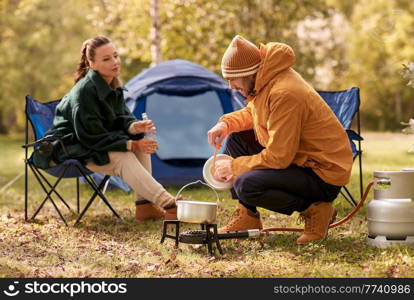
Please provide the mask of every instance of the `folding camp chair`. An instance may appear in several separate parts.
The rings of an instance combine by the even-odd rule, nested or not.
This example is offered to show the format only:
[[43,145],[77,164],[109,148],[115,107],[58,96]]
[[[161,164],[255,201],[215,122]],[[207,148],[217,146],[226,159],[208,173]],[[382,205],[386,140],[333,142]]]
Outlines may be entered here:
[[[362,198],[363,190],[362,158],[361,141],[364,139],[359,135],[361,134],[359,109],[360,103],[359,88],[354,87],[350,89],[342,91],[317,91],[333,111],[340,122],[346,131],[349,139],[352,150],[354,161],[358,158],[359,168],[359,181],[360,195]],[[341,195],[352,205],[356,207],[357,203],[345,185],[340,191]],[[355,116],[356,115],[356,127],[357,132],[351,129],[351,124]]]
[[[52,127],[56,107],[60,100],[42,103],[33,99],[28,95],[26,99],[25,113],[26,117],[25,140],[25,145],[22,146],[25,150],[25,220],[28,220],[28,169],[30,168],[46,195],[45,197],[33,215],[30,220],[34,219],[43,207],[45,203],[49,200],[64,223],[67,225],[66,221],[57,205],[53,196],[57,196],[64,205],[71,211],[74,212],[69,205],[57,190],[57,187],[63,178],[76,178],[77,208],[78,217],[74,225],[78,224],[81,219],[97,196],[106,204],[116,217],[120,218],[119,214],[112,207],[102,191],[111,176],[106,175],[98,186],[90,176],[93,172],[85,168],[78,160],[72,159],[67,160],[60,164],[43,170],[42,171],[33,164],[33,152],[29,158],[28,148],[32,146],[36,149],[41,146],[40,141],[48,138],[45,135],[46,131]],[[85,180],[94,191],[84,208],[79,215],[80,207],[79,177],[83,177]],[[29,144],[29,121],[33,130],[35,142]],[[44,172],[57,178],[57,179],[52,185],[42,172]]]

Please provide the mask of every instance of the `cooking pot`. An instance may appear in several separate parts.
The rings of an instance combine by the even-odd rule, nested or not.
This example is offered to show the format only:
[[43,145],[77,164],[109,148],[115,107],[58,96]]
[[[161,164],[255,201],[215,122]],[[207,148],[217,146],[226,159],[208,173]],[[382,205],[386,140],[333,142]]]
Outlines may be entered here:
[[[204,223],[214,224],[216,222],[217,214],[217,202],[196,201],[188,200],[176,200],[177,208],[177,219],[182,222],[203,224]],[[198,181],[187,184],[180,189],[176,195],[176,199],[186,187],[196,184],[202,184],[208,187],[213,190],[215,194],[218,202],[218,195],[216,191],[208,184],[198,180]]]

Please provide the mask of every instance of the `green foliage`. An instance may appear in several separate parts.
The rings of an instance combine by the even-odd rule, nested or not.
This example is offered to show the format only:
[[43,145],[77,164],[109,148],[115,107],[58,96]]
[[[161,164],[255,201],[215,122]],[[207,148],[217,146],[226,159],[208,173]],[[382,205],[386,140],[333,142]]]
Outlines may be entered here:
[[298,61],[297,66],[299,71],[307,78],[312,78],[312,73],[315,66],[313,52],[317,50],[304,47],[300,47],[296,30],[297,24],[306,18],[327,15],[329,10],[324,1],[311,1],[245,0],[236,2],[229,0],[212,1],[194,0],[189,1],[175,0],[163,4],[162,28],[163,44],[163,54],[165,59],[178,58],[188,59],[196,62],[211,70],[221,74],[220,66],[221,58],[231,40],[236,34],[240,34],[257,45],[274,41],[285,42],[292,46],[297,53]]
[[412,29],[414,24],[413,3],[404,1],[371,0],[369,1],[360,1],[356,4],[350,19],[351,29],[348,40],[347,60],[348,68],[343,75],[342,82],[347,86],[353,85],[361,87],[363,123],[366,127],[376,130],[398,129],[400,120],[408,120],[414,109],[414,92],[407,87],[400,73],[402,65],[412,60],[414,56],[414,49],[412,45]]
[[[3,79],[0,83],[0,132],[21,131],[23,125],[23,114],[24,96],[29,93],[36,98],[48,100],[62,97],[72,85],[72,75],[75,69],[80,46],[85,39],[98,34],[105,34],[115,41],[120,50],[124,62],[122,76],[125,82],[151,64],[149,32],[151,23],[149,12],[149,0],[122,0],[118,1],[98,0],[87,1],[73,0],[69,1],[23,0],[9,2],[2,0],[3,17],[0,26],[0,50],[2,54],[0,75]],[[236,2],[228,0],[213,1],[193,0],[160,1],[161,42],[163,59],[181,58],[191,60],[219,73],[221,57],[233,36],[239,33],[257,43],[264,43],[277,40],[294,45],[298,44],[295,26],[303,19],[312,16],[322,16],[328,12],[323,0],[313,1],[245,0]],[[313,70],[316,65],[312,56],[316,49],[311,50],[305,47],[298,47],[298,68],[307,78],[312,79]]]
[[414,89],[414,62],[411,62],[407,65],[403,64],[403,69],[401,73],[402,73],[403,78],[407,80],[407,85],[413,87]]
[[[407,88],[399,72],[401,67],[414,59],[413,37],[414,33],[414,4],[407,0],[367,0],[340,1],[336,0],[295,0],[291,1],[273,0],[217,0],[213,1],[195,0],[164,0],[160,3],[160,21],[161,53],[164,60],[177,58],[188,59],[220,74],[221,57],[233,36],[239,33],[256,44],[274,41],[287,43],[293,47],[297,56],[295,68],[317,89],[334,90],[357,86],[361,88],[363,126],[374,130],[399,129],[399,121],[410,119],[414,106],[414,90]],[[54,0],[0,0],[0,77],[0,132],[21,131],[23,127],[23,116],[24,96],[31,93],[35,98],[49,100],[62,97],[72,86],[72,75],[75,69],[81,44],[86,39],[99,34],[105,34],[115,41],[120,51],[123,62],[122,78],[125,82],[151,64],[151,42],[149,37],[151,22],[149,11],[151,0],[89,0]]]
[[5,20],[0,34],[1,38],[0,51],[2,57],[1,62],[0,75],[2,79],[0,85],[1,94],[0,105],[0,131],[7,132],[13,124],[22,129],[23,121],[24,96],[29,93],[37,98],[51,100],[59,98],[65,93],[72,84],[72,76],[76,65],[79,49],[82,42],[87,37],[83,12],[84,8],[84,1],[75,0],[71,1],[58,0],[54,1],[40,0],[22,0],[11,2],[4,14]]

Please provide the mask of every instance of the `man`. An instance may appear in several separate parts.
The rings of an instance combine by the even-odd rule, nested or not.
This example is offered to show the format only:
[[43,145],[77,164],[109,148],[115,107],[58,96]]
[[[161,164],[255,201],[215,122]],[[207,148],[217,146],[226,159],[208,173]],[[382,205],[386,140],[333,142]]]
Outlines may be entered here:
[[336,212],[331,203],[337,196],[341,187],[349,182],[353,160],[350,145],[345,131],[330,108],[318,94],[292,67],[295,62],[295,54],[289,46],[281,43],[270,43],[257,47],[237,34],[231,42],[223,57],[221,66],[223,77],[229,81],[230,88],[237,90],[246,97],[247,106],[240,110],[222,116],[219,121],[208,133],[209,143],[219,149],[224,138],[228,136],[225,149],[225,153],[231,156],[233,160],[217,160],[216,165],[215,177],[222,181],[234,180],[232,197],[239,200],[239,205],[229,223],[218,231],[223,232],[263,228],[257,206],[290,216],[296,210],[305,222],[304,232],[297,240],[298,245],[326,239],[329,224],[335,220]]

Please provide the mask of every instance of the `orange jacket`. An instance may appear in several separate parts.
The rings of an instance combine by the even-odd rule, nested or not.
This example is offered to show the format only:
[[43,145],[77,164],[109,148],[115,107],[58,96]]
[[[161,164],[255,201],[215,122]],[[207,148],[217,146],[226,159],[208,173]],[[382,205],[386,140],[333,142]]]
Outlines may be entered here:
[[255,90],[255,96],[248,98],[246,108],[224,115],[219,119],[228,125],[230,132],[235,132],[253,129],[257,140],[265,149],[255,155],[238,157],[232,161],[232,171],[235,176],[254,169],[283,169],[292,164],[303,167],[311,167],[320,178],[330,184],[340,186],[346,185],[349,181],[353,162],[352,152],[346,132],[330,108],[314,89],[295,71],[291,67],[295,61],[294,51],[287,45],[279,43],[270,43],[259,47],[262,61],[256,77]]

